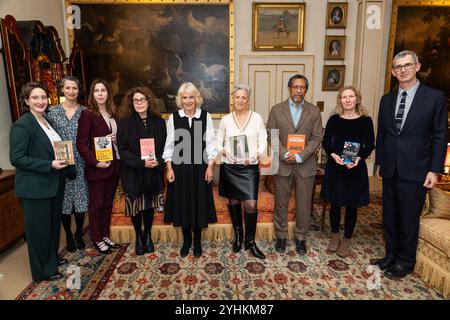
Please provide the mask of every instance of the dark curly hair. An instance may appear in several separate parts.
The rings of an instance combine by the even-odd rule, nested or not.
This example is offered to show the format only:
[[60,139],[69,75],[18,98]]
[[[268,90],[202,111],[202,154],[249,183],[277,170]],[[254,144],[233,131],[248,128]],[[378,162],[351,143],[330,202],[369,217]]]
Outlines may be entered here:
[[128,90],[122,100],[122,102],[118,112],[118,118],[121,119],[128,117],[135,111],[133,103],[133,98],[136,93],[140,93],[146,97],[148,101],[148,109],[151,115],[159,118],[161,117],[161,113],[157,104],[156,103],[156,98],[154,94],[151,89],[145,86],[137,86],[139,87],[134,87]]

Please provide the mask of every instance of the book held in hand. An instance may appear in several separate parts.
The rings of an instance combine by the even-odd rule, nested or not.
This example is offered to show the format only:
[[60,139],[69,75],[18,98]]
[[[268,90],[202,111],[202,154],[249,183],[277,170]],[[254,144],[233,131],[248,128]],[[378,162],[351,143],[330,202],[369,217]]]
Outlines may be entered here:
[[146,138],[144,139],[140,139],[140,144],[141,158],[142,160],[147,159],[156,159],[155,149],[155,145],[154,138]]
[[354,142],[345,141],[341,158],[343,160],[344,164],[355,163],[359,152],[360,147],[360,143]]
[[306,139],[304,134],[288,134],[287,149],[290,153],[294,154],[298,154],[299,152],[303,151],[305,147]]
[[69,165],[74,165],[75,163],[74,157],[73,146],[72,141],[55,141],[53,144],[54,147],[55,157],[56,160],[64,160]]
[[104,162],[113,161],[113,149],[111,137],[110,137],[104,136],[106,137],[94,137],[94,143],[96,158],[99,162]]
[[248,147],[247,136],[245,135],[236,135],[238,136],[234,136],[230,137],[230,142],[231,152],[233,156],[236,160],[243,160],[247,158],[248,158]]

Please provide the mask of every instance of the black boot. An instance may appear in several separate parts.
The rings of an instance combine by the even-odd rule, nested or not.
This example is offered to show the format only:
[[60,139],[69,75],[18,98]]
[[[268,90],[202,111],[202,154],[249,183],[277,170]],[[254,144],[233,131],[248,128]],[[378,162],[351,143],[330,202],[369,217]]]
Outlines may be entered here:
[[153,208],[149,209],[151,210],[146,210],[143,212],[144,228],[143,237],[143,241],[144,251],[147,253],[151,253],[155,251],[154,243],[153,243],[151,235],[151,231],[154,213],[153,212]]
[[74,235],[77,249],[82,250],[86,247],[85,243],[83,239],[83,231],[84,219],[85,213],[75,213],[76,231]]
[[135,251],[136,255],[142,255],[145,253],[144,251],[142,239],[143,239],[143,235],[142,231],[140,232],[136,232],[135,234],[136,238],[135,245]]
[[245,215],[245,250],[250,250],[251,254],[255,257],[261,259],[265,259],[266,257],[262,251],[257,247],[255,242],[255,238],[257,223],[258,212],[252,213],[245,212],[244,217]]
[[140,212],[133,216],[131,218],[135,232],[135,239],[136,237],[135,244],[135,251],[136,255],[142,255],[144,254],[144,250],[142,240],[143,237],[142,232],[142,213]]
[[202,229],[195,229],[194,232],[194,247],[193,251],[194,253],[194,257],[198,258],[202,256],[201,237],[202,233]]
[[61,214],[61,221],[66,234],[66,247],[67,251],[72,253],[76,251],[76,247],[75,240],[72,233],[71,228],[71,214]]
[[242,212],[241,205],[240,203],[236,205],[228,205],[228,208],[232,222],[234,231],[234,235],[233,250],[236,253],[240,251],[242,247],[243,235],[243,231]]
[[187,256],[191,247],[192,243],[192,234],[190,229],[182,229],[183,237],[183,243],[182,247],[180,251],[180,256],[183,258]]

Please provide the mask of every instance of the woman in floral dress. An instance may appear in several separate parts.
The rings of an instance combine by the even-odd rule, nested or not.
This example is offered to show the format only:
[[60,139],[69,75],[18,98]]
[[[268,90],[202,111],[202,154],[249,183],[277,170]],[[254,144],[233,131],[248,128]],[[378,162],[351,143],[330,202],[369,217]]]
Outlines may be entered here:
[[[82,237],[83,231],[84,216],[88,206],[88,194],[87,183],[84,176],[85,164],[76,147],[76,142],[78,126],[78,122],[82,110],[87,108],[81,105],[77,102],[81,87],[81,83],[76,77],[70,76],[66,76],[61,81],[61,93],[65,96],[65,101],[61,104],[51,107],[46,116],[63,140],[68,141],[72,141],[74,152],[75,164],[77,175],[76,180],[66,180],[66,185],[64,195],[61,220],[66,234],[67,248],[68,252],[75,252],[77,248],[81,250],[86,247]],[[71,214],[75,212],[76,231],[74,236],[71,230]]]

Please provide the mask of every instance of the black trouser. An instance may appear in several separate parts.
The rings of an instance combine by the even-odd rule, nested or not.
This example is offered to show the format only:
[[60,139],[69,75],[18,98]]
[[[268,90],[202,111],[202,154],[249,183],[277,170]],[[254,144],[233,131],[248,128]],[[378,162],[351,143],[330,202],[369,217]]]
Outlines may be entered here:
[[419,224],[420,216],[424,203],[426,193],[426,189],[423,185],[423,182],[412,182],[401,180],[396,173],[393,178],[387,178],[383,177],[383,216],[384,234],[386,242],[386,257],[391,257],[395,259],[395,263],[408,268],[413,268],[416,261],[416,253],[418,241]]
[[[344,231],[345,238],[349,239],[351,238],[356,224],[357,218],[357,208],[350,207],[346,207]],[[336,205],[332,204],[330,210],[330,222],[331,228],[333,233],[338,233],[339,231],[341,215],[341,207]]]

